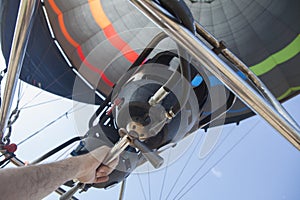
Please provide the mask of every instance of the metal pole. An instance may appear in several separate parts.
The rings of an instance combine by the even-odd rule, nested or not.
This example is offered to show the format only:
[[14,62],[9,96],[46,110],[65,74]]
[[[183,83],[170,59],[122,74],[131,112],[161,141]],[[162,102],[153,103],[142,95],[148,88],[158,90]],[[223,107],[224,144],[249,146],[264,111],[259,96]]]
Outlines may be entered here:
[[119,200],[124,200],[125,189],[126,185],[126,180],[125,178],[122,182],[119,195]]
[[[153,2],[148,0],[130,0],[141,12],[159,26],[164,31],[176,42],[182,46],[195,58],[200,62],[229,89],[256,113],[262,117],[280,133],[300,151],[300,129],[298,125],[290,122],[271,105],[256,91],[245,81],[240,77],[225,63],[201,41],[185,28],[173,21],[164,14],[166,11]],[[197,66],[198,70],[199,66]]]
[[0,145],[3,144],[2,139],[6,129],[8,120],[16,87],[17,83],[20,73],[30,33],[32,23],[33,23],[36,8],[38,4],[38,0],[21,0],[18,13],[12,45],[10,55],[8,66],[8,73],[6,82],[5,87],[0,115]]
[[[22,166],[24,166],[24,162],[19,159],[16,157],[12,157],[10,160],[13,164],[19,167]],[[1,150],[0,148],[0,153],[2,153],[5,157],[9,157],[11,155],[7,153],[6,150]]]
[[[276,110],[280,113],[292,124],[293,124],[296,128],[297,124],[294,120],[284,108],[278,101],[265,85],[244,63],[227,48],[221,50],[222,55],[226,58],[232,63],[241,71],[242,71],[255,86],[264,97],[273,105]],[[220,44],[218,40],[212,35],[207,31],[206,32],[205,28],[198,23],[196,23],[196,29],[199,34],[205,39],[215,48],[219,48]]]

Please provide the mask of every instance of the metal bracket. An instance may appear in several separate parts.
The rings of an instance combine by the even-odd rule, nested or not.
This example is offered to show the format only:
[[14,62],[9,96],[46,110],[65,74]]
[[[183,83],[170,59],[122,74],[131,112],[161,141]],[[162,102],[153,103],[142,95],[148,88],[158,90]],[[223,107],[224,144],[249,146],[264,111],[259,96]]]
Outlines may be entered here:
[[[139,10],[159,27],[177,43],[186,49],[189,54],[191,55],[201,63],[230,90],[250,108],[257,114],[263,118],[280,133],[300,151],[300,127],[289,115],[280,104],[273,95],[266,90],[261,90],[264,94],[263,96],[259,93],[240,77],[223,61],[212,51],[197,37],[184,27],[171,19],[165,14],[167,11],[159,5],[150,0],[130,0],[136,7]],[[256,76],[245,70],[244,73],[249,76],[255,77]],[[259,80],[257,77],[253,80]],[[199,69],[199,65],[195,67]],[[259,85],[262,82],[258,82]]]
[[39,1],[35,0],[21,0],[18,13],[12,44],[11,51],[9,59],[8,68],[7,80],[5,86],[5,87],[0,115],[0,145],[3,144],[2,139],[6,129],[12,104],[17,83],[20,74],[27,45],[31,29],[34,19],[36,15],[36,9]]

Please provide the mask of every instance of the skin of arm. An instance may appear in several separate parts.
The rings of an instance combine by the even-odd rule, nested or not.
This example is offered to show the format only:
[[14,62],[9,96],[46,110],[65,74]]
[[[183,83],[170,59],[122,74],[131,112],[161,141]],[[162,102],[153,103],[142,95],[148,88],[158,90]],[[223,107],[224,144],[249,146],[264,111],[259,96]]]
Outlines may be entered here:
[[103,146],[87,154],[81,156],[73,157],[60,161],[47,164],[35,165],[16,168],[11,168],[0,170],[0,194],[7,200],[37,199],[39,200],[48,195],[68,180],[77,179],[83,183],[99,183],[108,181],[108,176],[113,170],[113,168],[118,164],[118,159],[104,166],[102,163],[110,148]]

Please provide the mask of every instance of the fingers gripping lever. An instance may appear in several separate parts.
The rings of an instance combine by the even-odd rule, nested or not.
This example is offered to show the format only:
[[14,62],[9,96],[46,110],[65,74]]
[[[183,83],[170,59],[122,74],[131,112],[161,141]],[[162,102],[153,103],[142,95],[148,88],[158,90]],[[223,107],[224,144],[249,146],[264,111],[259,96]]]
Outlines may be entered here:
[[[132,133],[128,133],[126,130],[121,128],[119,131],[120,136],[121,134],[121,139],[117,142],[107,155],[103,162],[103,164],[108,164],[113,161],[130,145],[140,150],[141,152],[144,156],[153,166],[153,167],[158,168],[163,164],[164,159],[160,156],[155,152],[154,152],[138,139],[133,136],[137,134]],[[80,189],[84,188],[85,184],[80,182],[78,182],[75,186],[65,193],[60,197],[60,200],[67,200],[71,199],[74,194]]]

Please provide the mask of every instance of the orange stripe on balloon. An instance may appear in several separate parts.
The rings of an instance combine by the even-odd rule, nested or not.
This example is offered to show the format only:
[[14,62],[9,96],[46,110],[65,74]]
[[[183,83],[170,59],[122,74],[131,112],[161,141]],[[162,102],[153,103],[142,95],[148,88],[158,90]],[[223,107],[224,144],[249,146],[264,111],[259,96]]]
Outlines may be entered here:
[[90,8],[92,14],[94,19],[96,22],[102,29],[106,27],[111,24],[110,20],[107,17],[104,12],[101,4],[99,0],[88,0],[88,1]]
[[62,32],[65,37],[69,43],[73,46],[77,48],[79,46],[80,46],[70,35],[68,32],[64,23],[63,14],[60,14],[58,17],[59,24]]
[[108,40],[115,48],[119,50],[128,61],[132,63],[138,58],[138,54],[120,37],[114,28],[112,24],[106,15],[102,7],[100,0],[88,0],[91,12],[95,21],[102,30],[103,30],[104,34]]
[[51,7],[56,14],[59,15],[62,13],[55,3],[54,0],[50,0],[48,1]]
[[114,84],[114,83],[109,80],[105,75],[102,70],[101,70],[89,63],[87,59],[85,57],[81,47],[80,46],[77,48],[77,52],[81,60],[88,68],[97,73],[98,73],[105,83],[106,82],[111,88]]
[[103,71],[89,63],[84,54],[82,50],[82,47],[72,38],[68,32],[64,22],[63,14],[59,8],[57,6],[54,0],[49,0],[48,2],[53,10],[58,16],[58,20],[60,28],[64,36],[70,44],[76,48],[77,49],[77,53],[82,62],[92,71],[98,73],[101,78],[108,86],[112,87],[114,84],[114,83],[110,81],[104,73]]
[[54,0],[49,0],[49,3],[52,8],[57,15],[58,15],[58,19],[59,25],[63,34],[69,43],[73,45],[72,46],[76,47],[76,49],[79,45],[80,46],[70,35],[67,30],[65,25],[63,17],[63,13],[61,11],[57,6],[58,5],[56,5]]

